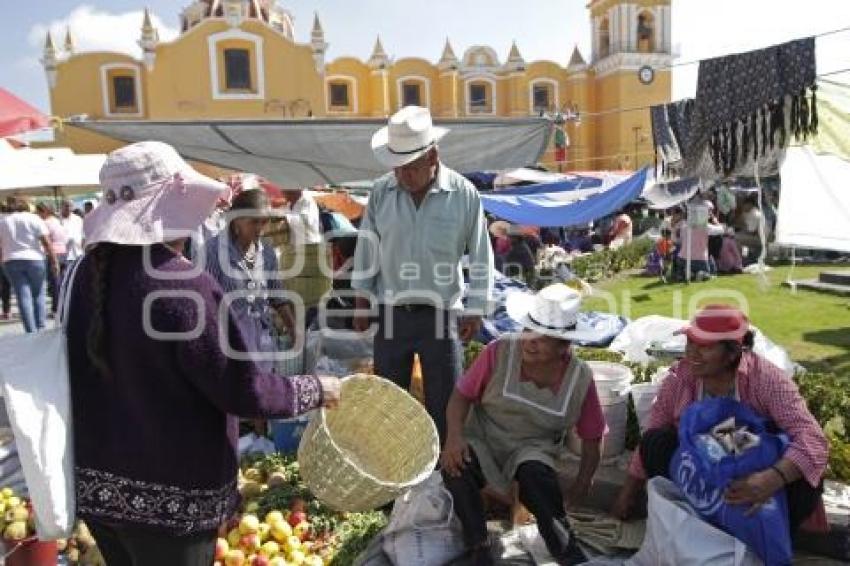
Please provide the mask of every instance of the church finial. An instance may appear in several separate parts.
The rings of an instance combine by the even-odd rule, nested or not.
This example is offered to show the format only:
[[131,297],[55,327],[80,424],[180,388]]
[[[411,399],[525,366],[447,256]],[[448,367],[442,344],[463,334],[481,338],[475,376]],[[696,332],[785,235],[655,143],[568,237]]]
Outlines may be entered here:
[[149,9],[145,8],[144,12],[143,23],[141,30],[141,36],[138,45],[142,48],[144,61],[148,70],[152,69],[155,63],[156,55],[156,47],[158,43],[158,32],[152,23]]
[[154,30],[152,23],[150,15],[149,8],[145,6],[144,12],[142,29],[143,35],[147,32]]
[[314,19],[312,31],[313,36],[319,35],[323,36],[323,29],[321,25],[319,17],[317,12],[314,12]]
[[66,34],[64,42],[64,48],[65,52],[69,55],[73,54],[75,50],[75,46],[71,32],[69,26],[66,30]]
[[373,51],[367,64],[373,69],[385,69],[389,64],[389,59],[385,51],[381,41],[380,36],[378,36],[374,45]]
[[586,62],[581,53],[577,45],[575,45],[571,56],[568,63],[567,68],[570,69],[578,68],[586,66]]
[[513,41],[506,64],[506,68],[511,71],[524,71],[526,67],[525,61],[521,55],[517,46],[516,41]]
[[447,37],[441,57],[438,66],[441,70],[456,70],[458,66],[459,62],[453,50],[448,37]]
[[46,54],[48,50],[49,51],[55,52],[55,47],[52,36],[51,32],[48,30],[45,41],[44,50]]
[[311,44],[313,52],[313,56],[317,71],[320,73],[324,73],[325,59],[325,54],[329,45],[324,39],[324,34],[317,11],[314,14],[314,21],[311,33]]
[[41,62],[45,70],[50,88],[55,87],[56,77],[56,68],[58,63],[57,52],[53,40],[51,32],[48,30],[45,41],[42,59]]

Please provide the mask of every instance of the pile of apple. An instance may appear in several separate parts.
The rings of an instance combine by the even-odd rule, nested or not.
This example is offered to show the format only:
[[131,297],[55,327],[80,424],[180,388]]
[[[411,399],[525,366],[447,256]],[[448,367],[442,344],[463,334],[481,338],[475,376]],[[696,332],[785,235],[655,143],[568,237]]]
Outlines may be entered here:
[[35,533],[31,502],[16,495],[11,488],[3,488],[0,493],[0,529],[3,535],[3,539],[9,542],[14,543],[33,537]]
[[314,540],[314,532],[303,507],[303,502],[295,501],[291,509],[286,511],[270,511],[262,522],[255,514],[245,514],[237,521],[231,523],[220,532],[221,537],[217,539],[214,566],[324,566],[331,558],[332,549],[321,541]]
[[[3,488],[0,492],[0,530],[8,547],[21,541],[36,537],[34,518],[31,501],[16,494],[9,488]],[[65,555],[69,564],[83,566],[105,566],[105,562],[88,528],[82,521],[78,521],[71,538],[56,540],[57,551]]]

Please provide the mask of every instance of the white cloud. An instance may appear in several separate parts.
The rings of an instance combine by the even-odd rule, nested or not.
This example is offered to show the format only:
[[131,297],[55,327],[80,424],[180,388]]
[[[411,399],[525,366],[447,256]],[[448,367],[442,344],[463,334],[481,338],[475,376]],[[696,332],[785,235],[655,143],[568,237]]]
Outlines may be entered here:
[[[138,57],[142,54],[137,43],[143,20],[143,10],[118,13],[112,13],[94,8],[88,5],[80,5],[72,10],[68,16],[46,23],[35,24],[30,30],[28,36],[29,43],[40,50],[43,47],[47,30],[51,31],[55,44],[59,49],[64,43],[66,30],[70,29],[77,51],[114,51]],[[160,41],[169,41],[178,35],[178,30],[167,26],[155,14],[151,14],[152,23],[158,29]]]

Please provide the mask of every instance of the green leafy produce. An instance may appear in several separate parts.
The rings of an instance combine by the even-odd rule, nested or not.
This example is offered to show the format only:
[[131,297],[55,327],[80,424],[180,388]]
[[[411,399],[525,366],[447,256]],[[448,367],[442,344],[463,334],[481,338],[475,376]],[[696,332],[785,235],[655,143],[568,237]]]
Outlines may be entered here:
[[387,525],[387,517],[383,512],[377,511],[348,514],[344,522],[337,531],[337,549],[333,559],[330,563],[333,566],[349,566],[368,547],[371,542]]
[[850,433],[845,421],[850,415],[850,376],[824,371],[810,371],[795,376],[802,395],[806,400],[808,407],[818,422],[822,424],[829,441],[830,449],[827,476],[838,481],[850,482]]
[[606,249],[583,256],[575,258],[569,266],[576,276],[591,282],[608,278],[624,270],[640,268],[645,265],[646,256],[652,249],[652,241],[647,238],[639,238],[630,243],[614,250]]

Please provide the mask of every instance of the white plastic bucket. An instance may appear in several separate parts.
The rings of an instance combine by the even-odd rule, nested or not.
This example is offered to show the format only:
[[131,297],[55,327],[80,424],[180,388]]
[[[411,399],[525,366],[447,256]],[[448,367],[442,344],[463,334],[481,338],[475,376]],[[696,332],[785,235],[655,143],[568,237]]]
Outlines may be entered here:
[[[628,396],[633,376],[631,370],[622,364],[592,361],[588,363],[593,372],[593,378],[608,428],[608,432],[603,439],[602,459],[618,457],[625,449],[625,443],[628,415]],[[568,446],[575,454],[581,454],[581,440],[573,429],[569,435]]]
[[660,388],[661,383],[640,383],[631,386],[631,393],[635,408],[641,435],[645,432],[649,419],[652,407],[655,401],[657,393]]

